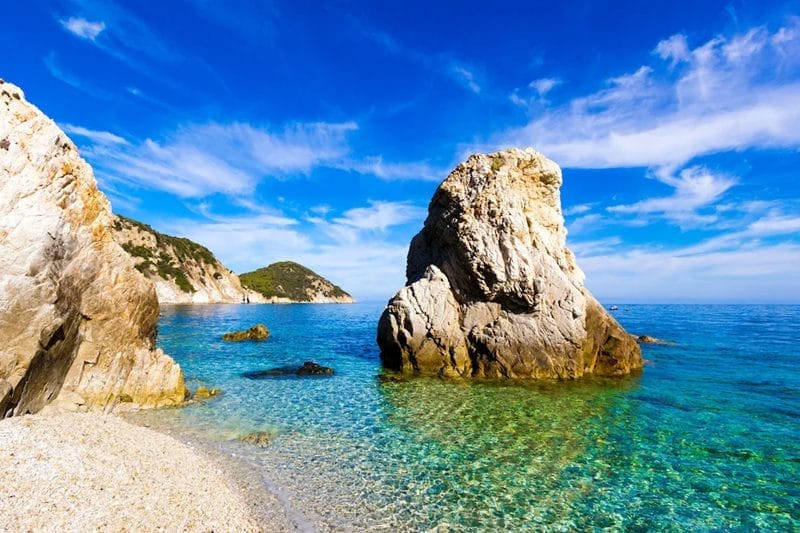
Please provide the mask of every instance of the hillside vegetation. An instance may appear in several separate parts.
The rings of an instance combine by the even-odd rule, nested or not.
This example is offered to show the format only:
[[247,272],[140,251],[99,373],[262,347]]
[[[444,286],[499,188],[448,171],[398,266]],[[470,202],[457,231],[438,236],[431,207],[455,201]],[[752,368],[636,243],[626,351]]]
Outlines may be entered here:
[[256,291],[268,298],[287,298],[293,301],[302,302],[310,302],[325,299],[352,301],[351,296],[339,287],[307,268],[297,263],[290,261],[281,261],[252,272],[241,274],[239,278],[243,286]]
[[186,238],[176,237],[160,233],[149,225],[118,215],[114,223],[114,229],[118,232],[134,228],[146,234],[151,234],[155,240],[155,247],[129,241],[120,243],[123,249],[133,257],[142,259],[136,265],[137,269],[148,277],[156,274],[165,280],[172,280],[183,291],[189,293],[195,292],[195,288],[187,277],[186,266],[192,264],[199,266],[205,265],[215,271],[214,276],[218,279],[223,275],[219,271],[221,266],[210,250]]

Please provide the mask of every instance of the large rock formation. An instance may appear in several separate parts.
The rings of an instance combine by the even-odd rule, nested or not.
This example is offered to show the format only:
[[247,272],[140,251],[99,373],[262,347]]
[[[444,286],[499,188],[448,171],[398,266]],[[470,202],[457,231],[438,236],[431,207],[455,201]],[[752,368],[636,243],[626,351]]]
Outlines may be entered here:
[[267,300],[260,293],[243,288],[238,277],[226,267],[205,247],[186,238],[176,237],[158,232],[148,225],[125,217],[114,215],[113,227],[115,239],[134,260],[136,268],[155,284],[159,304],[252,303],[263,303]]
[[632,335],[627,334],[583,286],[584,277],[567,245],[560,204],[561,171],[557,165],[532,149],[514,149],[490,155],[474,155],[456,168],[435,192],[423,230],[412,239],[407,261],[407,284],[389,302],[378,324],[378,340],[384,365],[390,368],[451,376],[526,378],[575,378],[588,374],[609,376],[624,375],[642,366],[641,351]]
[[239,277],[243,286],[251,290],[255,290],[265,297],[268,303],[354,303],[352,296],[333,283],[304,266],[291,261],[280,261],[254,271],[242,274]]
[[14,85],[0,81],[0,408],[0,417],[38,411],[48,404],[107,411],[119,405],[130,407],[173,405],[183,401],[187,392],[179,365],[155,347],[158,306],[154,286],[136,270],[130,258],[112,238],[110,202],[99,192],[91,169],[80,157],[76,148],[63,132],[36,108],[25,101],[22,91]]

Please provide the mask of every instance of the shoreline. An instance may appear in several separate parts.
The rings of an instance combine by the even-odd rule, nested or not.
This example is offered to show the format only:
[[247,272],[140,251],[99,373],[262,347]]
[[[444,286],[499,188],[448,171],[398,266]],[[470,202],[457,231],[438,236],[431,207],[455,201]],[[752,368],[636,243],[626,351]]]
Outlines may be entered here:
[[169,529],[173,530],[300,531],[310,529],[304,519],[236,456],[229,457],[202,443],[154,429],[119,416],[88,413],[42,413],[0,420],[0,462],[5,466],[0,473],[0,514],[10,530],[64,529],[69,530],[140,530]]

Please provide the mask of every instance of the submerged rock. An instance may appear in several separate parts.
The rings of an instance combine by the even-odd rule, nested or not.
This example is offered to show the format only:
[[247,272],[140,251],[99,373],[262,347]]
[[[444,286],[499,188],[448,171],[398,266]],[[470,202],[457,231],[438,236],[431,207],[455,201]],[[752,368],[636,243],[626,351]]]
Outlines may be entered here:
[[254,432],[243,436],[238,440],[260,447],[266,447],[270,443],[272,439],[272,435],[267,432],[260,431],[258,432]]
[[130,408],[181,404],[186,396],[183,374],[176,363],[155,346],[158,306],[154,286],[136,270],[130,258],[113,239],[111,205],[98,189],[91,167],[81,159],[75,146],[55,123],[26,101],[20,88],[0,81],[0,177],[0,356],[0,415],[33,413],[50,404],[68,408],[110,410],[119,405]]
[[384,366],[393,369],[451,376],[526,378],[575,378],[588,374],[621,376],[642,367],[640,347],[583,286],[584,277],[567,245],[560,203],[561,172],[558,166],[536,151],[512,149],[490,155],[476,154],[457,167],[438,188],[431,202],[423,230],[412,239],[407,262],[407,284],[389,302],[379,322],[377,337]]
[[642,335],[637,337],[638,342],[644,344],[668,345],[672,344],[671,342],[660,339],[647,335]]
[[269,330],[262,324],[258,324],[245,331],[239,331],[223,334],[223,340],[235,342],[249,340],[263,340],[268,338],[270,334]]
[[266,379],[278,377],[293,376],[330,376],[335,373],[332,368],[323,366],[311,361],[306,361],[301,367],[283,367],[271,369],[253,371],[242,373],[243,377],[250,379]]
[[218,388],[209,388],[205,386],[200,386],[195,392],[192,396],[192,400],[200,401],[209,399],[213,398],[222,394],[222,390]]

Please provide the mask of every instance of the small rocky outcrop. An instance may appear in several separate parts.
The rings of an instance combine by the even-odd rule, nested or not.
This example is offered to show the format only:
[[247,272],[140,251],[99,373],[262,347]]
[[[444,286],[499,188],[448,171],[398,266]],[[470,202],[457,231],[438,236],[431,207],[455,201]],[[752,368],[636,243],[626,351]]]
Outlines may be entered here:
[[243,373],[243,377],[255,380],[289,376],[331,376],[336,372],[332,368],[323,366],[311,361],[306,361],[301,367],[285,367],[263,370],[252,371]]
[[91,169],[80,157],[75,146],[55,123],[26,101],[20,88],[0,81],[0,249],[0,417],[37,412],[47,405],[96,410],[181,404],[187,395],[183,375],[177,363],[155,347],[158,307],[155,289],[134,267],[131,259],[113,239],[111,210],[108,200],[98,189]]
[[674,344],[672,342],[660,339],[652,336],[646,335],[641,335],[636,338],[640,344],[668,345]]
[[512,149],[490,155],[476,154],[458,166],[438,188],[431,202],[423,230],[412,239],[407,260],[407,284],[389,302],[379,322],[377,336],[384,366],[393,369],[446,376],[524,378],[577,378],[587,374],[620,376],[642,367],[640,346],[584,288],[584,277],[567,245],[560,203],[561,169],[537,151]]
[[158,232],[148,225],[116,214],[113,222],[114,238],[133,259],[136,268],[155,284],[159,304],[251,303],[263,303],[267,301],[260,293],[243,288],[238,277],[218,260],[209,249],[186,238],[176,237]]
[[239,275],[243,287],[249,290],[258,292],[269,303],[354,303],[352,296],[333,283],[304,266],[291,261],[281,261],[255,271]]
[[205,386],[201,386],[196,389],[193,395],[192,393],[191,399],[197,401],[202,401],[210,399],[218,396],[222,394],[222,390],[218,388],[209,388]]
[[237,342],[251,340],[258,341],[267,339],[270,334],[269,330],[262,324],[258,324],[244,331],[238,331],[227,333],[223,335],[223,340],[228,341]]

